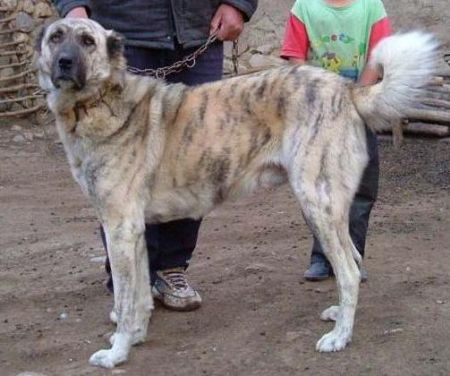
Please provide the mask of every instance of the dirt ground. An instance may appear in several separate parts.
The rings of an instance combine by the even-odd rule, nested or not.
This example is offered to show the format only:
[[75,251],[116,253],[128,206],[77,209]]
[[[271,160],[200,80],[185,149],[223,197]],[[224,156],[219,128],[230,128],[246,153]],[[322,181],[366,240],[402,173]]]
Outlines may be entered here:
[[92,210],[71,177],[61,145],[55,141],[54,134],[21,142],[12,141],[19,132],[40,132],[27,126],[15,131],[10,125],[0,124],[0,340],[0,376],[14,376],[27,370],[51,376],[117,375],[147,376],[172,375],[190,376],[263,375],[434,375],[450,375],[450,143],[434,140],[408,140],[401,150],[394,150],[389,140],[380,140],[382,167],[380,198],[373,213],[365,265],[369,273],[369,282],[362,286],[353,343],[346,351],[333,354],[320,354],[314,351],[315,342],[332,326],[319,320],[319,313],[337,300],[334,282],[306,283],[301,277],[307,265],[311,239],[296,202],[287,187],[274,191],[265,191],[220,208],[205,219],[197,249],[189,273],[205,300],[201,310],[189,313],[171,312],[157,305],[151,321],[148,342],[133,349],[129,362],[111,372],[91,367],[87,361],[90,354],[107,345],[106,337],[115,327],[107,320],[113,298],[105,289],[97,222]]

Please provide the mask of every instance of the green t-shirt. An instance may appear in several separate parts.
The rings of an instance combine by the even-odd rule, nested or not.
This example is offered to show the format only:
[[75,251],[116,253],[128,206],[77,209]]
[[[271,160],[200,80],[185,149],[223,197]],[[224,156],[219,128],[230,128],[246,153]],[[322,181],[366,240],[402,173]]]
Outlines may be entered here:
[[310,47],[307,58],[309,63],[335,72],[343,76],[356,80],[362,71],[366,62],[372,26],[377,22],[386,17],[386,12],[382,0],[356,0],[352,3],[343,7],[334,7],[323,0],[297,0],[291,11],[305,26],[309,37]]

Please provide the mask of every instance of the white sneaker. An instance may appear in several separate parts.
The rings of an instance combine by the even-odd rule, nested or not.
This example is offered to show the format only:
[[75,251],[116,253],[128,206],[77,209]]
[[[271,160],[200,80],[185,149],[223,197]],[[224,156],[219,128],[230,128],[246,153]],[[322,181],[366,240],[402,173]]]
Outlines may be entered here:
[[152,294],[154,298],[159,300],[166,308],[179,311],[191,311],[199,308],[201,304],[202,300],[199,294],[195,289],[191,287],[186,277],[184,268],[174,268],[156,272],[156,279],[152,287]]

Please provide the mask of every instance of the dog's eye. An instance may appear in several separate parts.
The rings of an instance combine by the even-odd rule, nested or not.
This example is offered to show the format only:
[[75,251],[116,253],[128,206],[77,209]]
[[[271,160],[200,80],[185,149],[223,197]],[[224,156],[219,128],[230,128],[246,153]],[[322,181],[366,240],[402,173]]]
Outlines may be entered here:
[[52,43],[59,43],[62,39],[63,35],[62,32],[59,31],[54,33],[49,38]]
[[83,35],[81,39],[83,45],[89,47],[89,46],[93,46],[95,45],[95,41],[91,36],[87,35]]

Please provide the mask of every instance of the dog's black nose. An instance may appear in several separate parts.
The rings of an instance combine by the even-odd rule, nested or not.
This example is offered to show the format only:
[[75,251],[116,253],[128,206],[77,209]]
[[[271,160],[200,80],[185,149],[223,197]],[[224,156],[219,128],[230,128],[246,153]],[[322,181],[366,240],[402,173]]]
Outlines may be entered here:
[[58,64],[61,70],[63,71],[67,71],[71,69],[72,68],[72,64],[73,62],[71,58],[66,57],[62,57],[58,60]]

